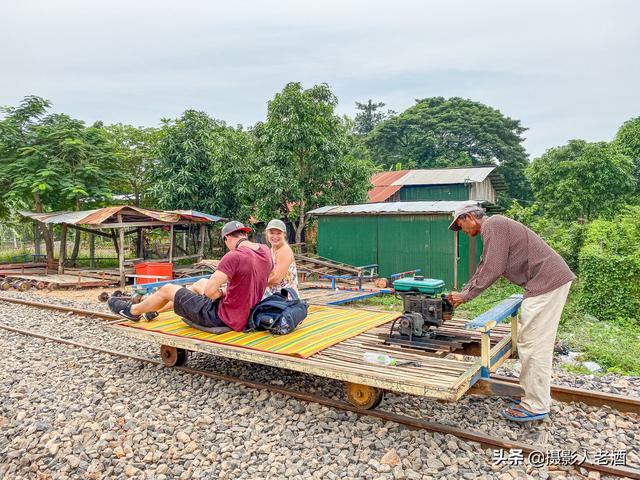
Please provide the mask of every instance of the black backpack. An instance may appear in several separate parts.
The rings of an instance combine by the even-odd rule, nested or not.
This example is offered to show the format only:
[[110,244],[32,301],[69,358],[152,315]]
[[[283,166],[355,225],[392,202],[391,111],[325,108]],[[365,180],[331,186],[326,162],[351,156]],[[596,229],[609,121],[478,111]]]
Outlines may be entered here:
[[278,292],[265,298],[253,307],[250,313],[244,332],[259,331],[267,331],[273,334],[282,335],[290,333],[306,318],[308,306],[305,302],[300,300],[294,289],[286,288]]

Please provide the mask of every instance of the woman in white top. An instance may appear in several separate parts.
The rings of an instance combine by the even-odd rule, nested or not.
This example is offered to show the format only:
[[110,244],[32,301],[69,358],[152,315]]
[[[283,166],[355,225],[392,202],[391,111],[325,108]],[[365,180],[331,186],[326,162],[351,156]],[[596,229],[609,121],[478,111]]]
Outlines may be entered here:
[[283,288],[293,288],[298,294],[298,287],[297,270],[293,252],[286,239],[286,226],[282,220],[274,219],[268,223],[266,230],[267,239],[271,247],[271,251],[274,267],[268,279],[267,288],[265,292],[265,297],[280,291]]

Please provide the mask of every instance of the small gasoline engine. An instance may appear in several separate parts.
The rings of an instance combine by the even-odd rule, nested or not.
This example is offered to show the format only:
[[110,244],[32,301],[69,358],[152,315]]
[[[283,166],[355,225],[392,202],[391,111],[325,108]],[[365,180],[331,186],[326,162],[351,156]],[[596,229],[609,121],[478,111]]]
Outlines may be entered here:
[[422,276],[415,276],[396,280],[393,284],[396,294],[402,296],[404,314],[392,322],[389,334],[385,340],[386,344],[396,344],[429,350],[432,348],[423,348],[427,345],[433,345],[430,341],[438,337],[437,328],[452,317],[453,307],[442,292],[444,288],[444,281],[437,279],[426,279]]

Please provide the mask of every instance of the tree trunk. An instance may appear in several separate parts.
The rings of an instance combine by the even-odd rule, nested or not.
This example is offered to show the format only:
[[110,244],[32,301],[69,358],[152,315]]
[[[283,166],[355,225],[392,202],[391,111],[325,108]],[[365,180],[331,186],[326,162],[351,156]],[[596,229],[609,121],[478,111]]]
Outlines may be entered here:
[[213,239],[212,230],[211,228],[207,228],[206,231],[209,243],[209,250],[204,250],[205,254],[203,255],[208,256],[207,253],[211,254],[213,250]]
[[38,227],[37,223],[34,222],[34,251],[35,255],[39,255],[41,254],[40,243],[41,238],[40,237],[40,231]]
[[63,223],[61,226],[62,229],[60,247],[60,251],[58,267],[58,274],[63,274],[65,270],[64,264],[66,256],[66,251],[67,235],[68,225]]
[[89,247],[90,267],[94,269],[96,264],[95,259],[95,234],[91,233],[89,235]]
[[[75,263],[79,252],[81,237],[81,230],[75,230],[74,245],[71,256],[71,261],[74,267],[76,266]],[[76,211],[80,211],[81,204],[80,203],[80,199],[76,197]]]
[[112,234],[112,241],[113,241],[117,257],[118,256],[119,256],[120,249],[119,248],[117,231],[116,230],[112,228],[111,230]]
[[[54,251],[53,236],[49,230],[46,225],[40,222],[36,222],[39,229],[45,242],[46,252],[48,262],[53,262],[55,257]],[[42,202],[38,192],[33,192],[33,196],[35,205],[35,211],[38,213],[44,213]]]
[[302,241],[302,233],[306,224],[305,215],[305,204],[304,200],[300,200],[300,208],[299,217],[297,222],[292,222],[294,227],[295,233],[295,242],[299,245]]

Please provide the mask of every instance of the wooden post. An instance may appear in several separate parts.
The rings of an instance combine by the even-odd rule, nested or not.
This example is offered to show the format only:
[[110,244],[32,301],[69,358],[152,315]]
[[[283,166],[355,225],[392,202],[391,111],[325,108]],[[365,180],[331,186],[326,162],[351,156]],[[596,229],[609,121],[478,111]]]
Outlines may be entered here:
[[89,237],[89,245],[90,267],[94,269],[96,264],[95,259],[95,234],[90,232]]
[[517,359],[517,353],[518,355],[517,348],[518,328],[518,324],[520,317],[519,311],[517,314],[511,317],[511,326],[512,348],[512,357]]
[[204,255],[205,232],[206,227],[204,223],[199,226],[199,239],[198,252],[198,256],[197,260],[200,261],[203,259]]
[[58,274],[64,274],[64,263],[66,256],[66,247],[68,224],[62,224],[62,229],[60,246],[60,250],[58,268]]
[[[120,285],[121,287],[125,287],[126,281],[124,261],[125,235],[125,227],[118,227],[119,235],[119,249],[118,253],[119,263]],[[122,223],[122,215],[119,213],[117,217],[118,223]]]
[[174,230],[174,228],[173,223],[170,227],[170,238],[169,257],[169,262],[173,262],[173,251],[175,239]]
[[482,366],[481,371],[481,376],[487,379],[490,375],[490,352],[491,348],[490,335],[490,331],[486,332],[481,332],[481,362]]
[[144,231],[142,227],[138,227],[137,230],[137,241],[138,251],[137,255],[139,259],[140,258],[144,260]]
[[457,230],[454,234],[454,259],[453,266],[454,270],[453,275],[453,289],[458,291],[458,273],[459,251],[459,233]]
[[41,254],[40,237],[40,230],[39,230],[37,222],[34,222],[34,253],[35,255],[39,255]]

